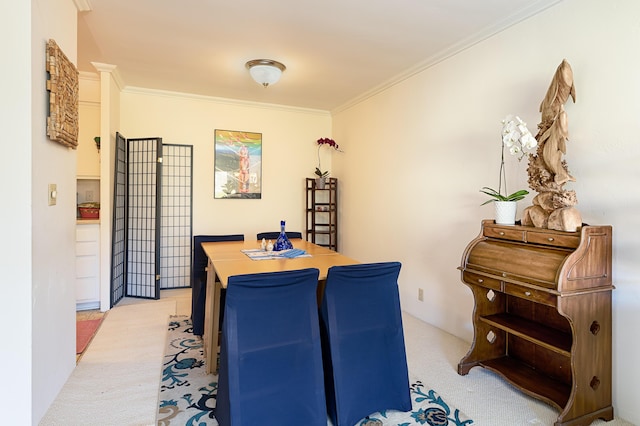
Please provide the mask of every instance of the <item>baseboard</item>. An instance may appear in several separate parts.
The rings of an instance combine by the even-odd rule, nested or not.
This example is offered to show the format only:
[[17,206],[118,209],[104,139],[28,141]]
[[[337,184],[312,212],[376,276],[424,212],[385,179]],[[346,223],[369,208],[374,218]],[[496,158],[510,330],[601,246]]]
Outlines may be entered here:
[[92,310],[101,308],[100,307],[100,303],[99,301],[96,301],[92,302],[84,302],[76,303],[76,311]]

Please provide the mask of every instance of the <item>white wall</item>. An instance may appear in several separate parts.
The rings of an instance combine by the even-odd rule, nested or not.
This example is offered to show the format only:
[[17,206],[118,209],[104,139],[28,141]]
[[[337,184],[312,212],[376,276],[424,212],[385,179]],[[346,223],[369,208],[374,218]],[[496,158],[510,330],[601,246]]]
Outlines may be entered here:
[[[100,115],[101,111],[100,96],[100,82],[99,75],[92,73],[81,73],[79,77],[80,94],[79,107],[79,128],[77,152],[77,176],[82,178],[93,179],[99,178],[100,174],[100,161],[101,157],[100,152],[97,148],[94,138],[100,135]],[[94,199],[90,200],[86,199],[86,195],[79,191],[79,202],[90,201],[99,201],[99,199]],[[86,182],[78,182],[82,184]]]
[[11,66],[4,66],[0,83],[0,126],[3,130],[0,146],[4,155],[0,155],[0,178],[5,182],[20,182],[5,186],[0,217],[3,244],[0,244],[0,320],[3,325],[4,349],[10,344],[11,350],[3,350],[0,355],[0,363],[11,368],[5,368],[5,380],[12,385],[0,387],[0,410],[8,423],[31,424],[31,367],[32,363],[31,344],[32,319],[31,314],[31,252],[32,248],[31,233],[31,143],[32,101],[30,96],[31,90],[31,2],[0,2],[0,16],[12,16],[12,19],[4,19],[0,29],[0,49],[7,58],[11,58]]
[[[0,175],[6,183],[0,218],[3,227],[0,251],[0,314],[4,328],[5,349],[0,355],[0,361],[5,367],[5,380],[12,386],[4,386],[0,394],[0,410],[5,424],[37,424],[75,366],[74,264],[75,212],[75,152],[49,140],[46,135],[46,124],[48,97],[46,90],[45,54],[46,40],[54,38],[73,63],[76,58],[76,9],[71,0],[32,1],[25,2],[1,2],[0,15],[9,17],[0,28],[2,51],[10,61],[3,69],[0,84],[2,91],[0,120],[4,135],[0,140],[5,153],[0,160]],[[48,183],[56,183],[59,195],[57,206],[47,206]]]
[[[303,232],[305,227],[304,209],[305,205],[304,178],[313,176],[317,161],[317,139],[331,134],[331,119],[328,112],[275,106],[140,90],[132,91],[122,92],[121,113],[121,132],[126,138],[163,137],[163,143],[193,145],[193,234],[215,234],[244,233],[246,239],[254,239],[257,232],[279,230],[280,219],[287,220],[287,230]],[[214,133],[216,129],[256,132],[262,134],[262,198],[258,200],[236,199],[213,199],[214,179]],[[322,160],[322,168],[331,168],[330,157]]]
[[[46,135],[46,121],[49,99],[46,89],[45,54],[46,40],[54,39],[71,62],[76,63],[77,34],[77,10],[72,0],[33,0],[31,4],[31,29],[30,64],[31,78],[29,94],[31,98],[31,139],[23,142],[31,145],[31,185],[24,187],[30,194],[31,219],[30,228],[23,230],[22,238],[33,243],[30,255],[31,283],[31,294],[30,307],[19,315],[30,312],[32,326],[31,333],[31,408],[25,413],[12,408],[9,412],[17,415],[15,423],[25,424],[24,417],[30,414],[32,423],[38,423],[75,366],[75,257],[76,151],[48,139]],[[51,182],[57,185],[58,198],[55,206],[48,206],[48,186]]]
[[[507,114],[520,114],[534,133],[540,118],[538,108],[557,66],[565,57],[573,67],[578,103],[567,103],[570,137],[566,159],[577,182],[570,186],[577,192],[584,223],[613,225],[614,233],[614,407],[618,415],[640,425],[637,391],[640,375],[636,360],[640,357],[640,344],[634,324],[640,324],[640,274],[638,232],[640,202],[638,164],[640,153],[638,139],[640,108],[638,71],[640,67],[638,22],[640,3],[635,0],[566,0],[556,6],[424,71],[353,107],[334,114],[333,136],[345,149],[344,155],[334,156],[335,173],[341,180],[341,250],[347,255],[365,261],[398,260],[403,263],[400,286],[403,308],[420,318],[465,339],[472,340],[472,295],[461,282],[458,268],[465,245],[479,233],[481,219],[492,217],[492,205],[480,207],[485,198],[477,191],[483,186],[497,186],[500,155],[500,120]],[[526,186],[526,165],[508,157],[510,191]],[[418,288],[425,288],[425,302],[417,301]],[[520,210],[530,203],[531,196],[520,204]]]
[[[0,390],[0,408],[5,424],[37,424],[75,366],[75,297],[74,293],[75,249],[75,152],[46,137],[46,121],[49,97],[46,90],[45,51],[47,39],[53,38],[73,63],[76,58],[76,9],[71,0],[32,1],[26,2],[2,2],[0,15],[8,17],[0,28],[2,51],[11,61],[3,69],[0,84],[3,90],[0,118],[3,131],[2,143],[5,153],[0,160],[0,174],[7,183],[0,218],[4,225],[0,253],[0,274],[2,281],[0,288],[0,314],[5,325],[5,347],[0,358],[5,367],[5,380],[12,385]],[[58,202],[56,206],[47,206],[48,183],[58,184]]]

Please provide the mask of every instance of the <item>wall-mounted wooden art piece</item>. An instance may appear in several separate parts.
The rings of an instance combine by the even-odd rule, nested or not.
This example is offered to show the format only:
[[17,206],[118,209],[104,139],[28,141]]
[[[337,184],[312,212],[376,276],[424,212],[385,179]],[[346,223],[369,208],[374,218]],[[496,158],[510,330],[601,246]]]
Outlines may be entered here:
[[78,94],[79,86],[77,69],[61,50],[52,38],[47,42],[46,55],[46,70],[49,76],[47,83],[47,89],[49,93],[49,115],[47,119],[47,134],[50,139],[72,148],[77,148],[78,130]]

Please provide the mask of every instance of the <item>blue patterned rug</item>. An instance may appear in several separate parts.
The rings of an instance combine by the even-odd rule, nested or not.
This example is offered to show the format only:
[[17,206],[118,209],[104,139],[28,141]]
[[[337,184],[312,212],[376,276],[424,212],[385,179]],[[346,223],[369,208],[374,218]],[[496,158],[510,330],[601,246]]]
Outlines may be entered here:
[[[182,425],[191,426],[218,425],[212,412],[215,406],[217,386],[217,375],[205,375],[204,355],[201,340],[193,335],[190,318],[184,316],[172,317],[169,323],[169,331],[162,370],[157,419],[157,426],[173,426]],[[450,406],[433,390],[428,388],[419,380],[412,380],[411,393],[413,407],[411,412],[401,412],[393,410],[376,413],[360,421],[356,426],[408,426],[415,425],[438,426],[467,426],[475,423],[458,410]]]

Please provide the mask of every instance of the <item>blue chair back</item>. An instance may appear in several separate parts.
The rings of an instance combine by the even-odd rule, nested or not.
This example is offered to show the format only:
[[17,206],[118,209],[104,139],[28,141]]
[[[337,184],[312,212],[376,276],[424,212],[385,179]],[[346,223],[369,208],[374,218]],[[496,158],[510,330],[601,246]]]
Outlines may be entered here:
[[327,422],[322,363],[322,357],[316,294],[319,273],[317,269],[305,269],[295,271],[229,276],[221,346],[217,399],[214,415],[221,426],[290,425],[309,425],[326,426]]
[[204,332],[204,323],[206,294],[206,269],[208,262],[207,257],[200,243],[207,242],[240,241],[244,241],[244,234],[231,234],[229,235],[198,235],[193,237],[193,251],[191,269],[192,307],[192,312],[193,334],[202,336]]
[[325,383],[328,412],[334,426],[352,426],[366,416],[376,412],[391,409],[406,411],[412,410],[397,280],[401,266],[399,261],[331,267],[328,272],[324,294],[321,305],[321,321],[323,337],[323,353],[325,361]]
[[[257,240],[262,240],[263,238],[266,240],[276,240],[280,234],[280,232],[263,232],[257,234]],[[302,239],[302,233],[293,231],[294,232],[285,231],[287,238],[292,239]]]

